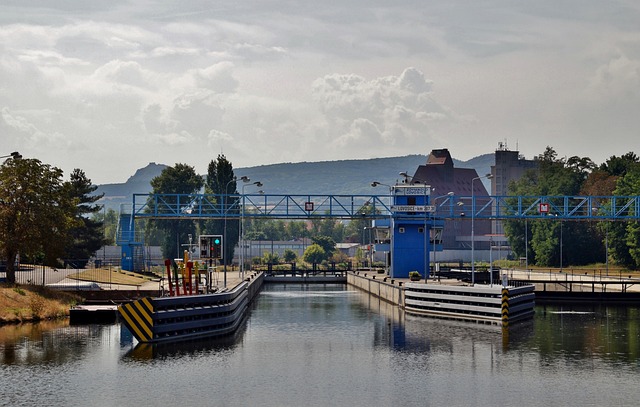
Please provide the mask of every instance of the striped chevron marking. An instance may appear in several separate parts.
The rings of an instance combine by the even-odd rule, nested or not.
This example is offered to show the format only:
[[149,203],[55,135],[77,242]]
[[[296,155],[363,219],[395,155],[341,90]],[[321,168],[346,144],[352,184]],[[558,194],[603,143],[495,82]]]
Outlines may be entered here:
[[153,321],[151,315],[155,312],[150,298],[143,298],[121,306],[117,308],[126,325],[140,342],[150,342],[153,338]]
[[507,289],[503,289],[502,292],[502,304],[501,309],[503,327],[508,325],[509,315],[509,293]]

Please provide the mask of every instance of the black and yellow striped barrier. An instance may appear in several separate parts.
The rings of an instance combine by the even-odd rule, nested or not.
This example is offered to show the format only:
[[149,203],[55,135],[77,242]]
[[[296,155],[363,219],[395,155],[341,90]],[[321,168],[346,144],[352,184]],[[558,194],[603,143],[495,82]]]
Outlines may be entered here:
[[136,338],[142,342],[148,342],[152,341],[154,337],[153,328],[153,320],[151,316],[154,312],[154,308],[150,298],[143,298],[124,305],[117,308],[120,315],[128,329],[133,333]]
[[509,293],[508,289],[504,288],[502,290],[502,303],[501,307],[502,321],[502,326],[504,327],[508,327],[509,323]]

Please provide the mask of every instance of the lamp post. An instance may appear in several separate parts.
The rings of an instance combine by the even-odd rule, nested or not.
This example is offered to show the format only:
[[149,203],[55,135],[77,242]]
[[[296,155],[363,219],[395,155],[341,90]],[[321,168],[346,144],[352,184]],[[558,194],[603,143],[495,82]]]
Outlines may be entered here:
[[262,182],[256,181],[250,184],[246,184],[251,180],[247,178],[247,183],[242,185],[242,201],[241,224],[241,241],[242,245],[241,252],[241,261],[240,274],[242,279],[244,279],[244,272],[245,252],[244,229],[244,222],[245,200],[245,194],[244,190],[247,185],[254,185],[259,188],[263,186]]
[[[449,198],[453,196],[454,196],[454,192],[449,192],[445,195],[439,196],[434,198],[433,203],[435,209],[433,213],[433,224],[435,224],[435,216],[437,209],[437,200],[443,198]],[[431,225],[434,231],[433,255],[433,259],[434,269],[436,266],[436,241],[437,236],[435,230],[434,225]]]
[[[228,202],[228,189],[229,185],[233,182],[237,182],[238,178],[234,176],[225,186],[223,204],[224,221],[223,226],[223,237],[224,247],[228,249],[227,242],[227,224]],[[226,254],[223,254],[224,266],[224,280],[223,284],[226,289],[227,283],[227,265],[228,261]],[[243,176],[239,178],[243,183],[249,182],[251,180],[247,177]]]
[[561,218],[560,223],[560,272],[564,271],[563,270],[563,221]]
[[22,155],[17,152],[13,152],[7,155],[0,156],[0,159],[5,158],[10,158],[15,160],[17,159],[21,159],[22,157]]
[[472,197],[472,201],[471,206],[472,204],[471,231],[471,237],[472,259],[471,261],[472,265],[472,287],[475,283],[475,224],[474,226],[475,220],[475,211],[476,213],[475,196],[474,181],[482,179],[490,179],[493,177],[490,173],[486,175],[473,178],[471,182]]
[[528,221],[529,220],[525,219],[525,260],[526,270],[528,270]]
[[[393,213],[391,209],[393,202],[392,194],[393,188],[391,185],[385,184],[374,180],[371,184],[372,187],[377,187],[378,185],[382,185],[388,187],[389,193],[389,227],[388,225],[389,230],[388,234],[389,242],[389,252],[388,253],[392,252],[392,247],[393,241],[392,237],[393,231]],[[391,277],[393,277],[389,269],[389,260],[388,255],[385,258],[385,266],[387,274]]]

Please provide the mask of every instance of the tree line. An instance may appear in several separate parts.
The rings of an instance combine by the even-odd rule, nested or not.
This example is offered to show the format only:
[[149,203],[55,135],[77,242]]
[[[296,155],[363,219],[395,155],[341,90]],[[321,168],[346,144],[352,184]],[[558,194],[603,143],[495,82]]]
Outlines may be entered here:
[[[83,268],[90,257],[105,243],[112,243],[118,220],[114,210],[104,211],[96,203],[103,195],[94,195],[96,187],[81,169],[74,169],[67,180],[63,180],[63,171],[35,159],[11,158],[0,164],[0,254],[4,260],[8,283],[14,283],[17,260],[63,267],[71,258],[77,260],[72,267]],[[517,257],[529,257],[530,263],[542,266],[581,265],[608,261],[629,268],[640,269],[640,223],[635,221],[574,221],[506,220],[504,226],[508,241]],[[619,157],[613,156],[599,166],[587,157],[559,157],[554,148],[548,147],[536,159],[540,165],[509,185],[509,193],[516,196],[575,195],[608,196],[637,196],[640,190],[640,158],[631,152]],[[306,221],[290,221],[246,217],[245,222],[245,236],[247,240],[292,240],[310,238],[313,242],[304,258],[317,263],[336,255],[335,242],[371,243],[371,237],[364,232],[369,225],[365,218],[352,220],[346,224],[331,218]],[[238,184],[242,180],[235,176],[232,164],[222,154],[209,163],[206,176],[198,175],[192,166],[180,163],[166,169],[151,181],[152,194],[194,194],[202,192],[221,196],[225,207],[238,208]],[[230,263],[240,236],[239,224],[221,219],[206,220],[147,220],[137,228],[145,230],[145,242],[160,245],[165,258],[180,257],[183,244],[192,236],[203,234],[226,234],[224,261]],[[360,210],[365,213],[371,209],[363,206]]]
[[[204,177],[196,173],[195,168],[186,164],[178,164],[164,169],[161,174],[151,180],[152,194],[196,194],[202,191],[206,194],[218,195],[228,202],[218,202],[227,209],[228,217],[236,221],[222,219],[202,220],[183,219],[175,220],[156,219],[148,220],[145,226],[145,241],[159,244],[165,258],[177,258],[182,256],[183,245],[190,237],[207,234],[225,236],[223,263],[229,264],[234,256],[234,250],[240,238],[240,226],[237,220],[239,215],[238,194],[238,185],[244,181],[235,175],[233,167],[223,153],[209,163],[207,173]],[[307,250],[309,254],[304,256],[312,262],[327,260],[336,254],[336,242],[353,241],[360,243],[364,227],[368,225],[364,219],[354,220],[346,224],[329,218],[306,221],[287,221],[276,219],[245,217],[244,224],[244,235],[246,240],[262,240],[285,241],[309,238],[313,243]],[[175,197],[167,196],[165,200],[167,204],[174,204]],[[370,237],[364,235],[362,243],[370,243]],[[151,199],[147,204],[150,211],[154,209]],[[288,253],[285,260],[291,261],[291,253]],[[369,211],[364,206],[361,211]]]
[[101,206],[94,203],[103,196],[93,194],[97,188],[81,169],[74,169],[68,180],[63,180],[63,171],[35,159],[22,158],[5,160],[0,167],[0,256],[4,259],[7,283],[15,283],[15,266],[19,257],[21,263],[45,264],[55,267],[63,267],[70,261],[74,261],[73,268],[83,268],[88,260],[104,243],[102,224],[92,216],[101,210]]
[[[517,256],[528,258],[530,263],[540,266],[552,267],[610,262],[631,269],[640,269],[640,224],[635,221],[585,221],[505,220],[504,225],[505,233],[512,249]],[[538,169],[530,169],[518,180],[509,184],[509,195],[522,196],[637,196],[640,191],[640,159],[633,151],[619,157],[614,155],[598,166],[588,157],[560,157],[552,147],[547,147],[545,151],[535,158],[538,162]]]

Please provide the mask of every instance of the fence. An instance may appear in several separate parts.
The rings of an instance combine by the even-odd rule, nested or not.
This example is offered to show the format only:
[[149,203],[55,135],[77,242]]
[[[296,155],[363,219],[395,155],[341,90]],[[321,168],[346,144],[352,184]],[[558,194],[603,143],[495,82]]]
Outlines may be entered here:
[[[158,265],[163,264],[164,259],[157,259],[147,260],[143,274],[134,274],[121,270],[120,257],[115,258],[85,259],[68,259],[60,261],[61,267],[53,267],[40,264],[18,264],[15,273],[16,284],[45,286],[49,288],[70,291],[86,291],[115,289],[122,285],[139,286],[147,282],[155,280],[160,277],[163,269]],[[0,281],[6,282],[6,266],[0,269]]]

